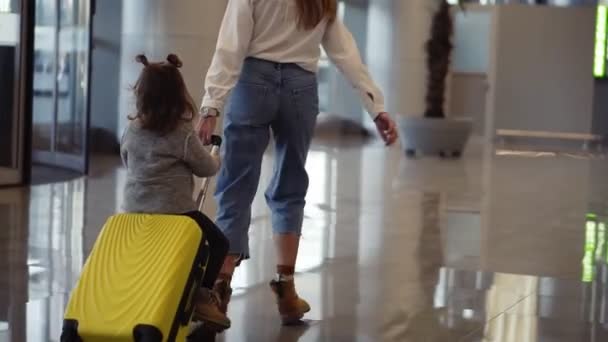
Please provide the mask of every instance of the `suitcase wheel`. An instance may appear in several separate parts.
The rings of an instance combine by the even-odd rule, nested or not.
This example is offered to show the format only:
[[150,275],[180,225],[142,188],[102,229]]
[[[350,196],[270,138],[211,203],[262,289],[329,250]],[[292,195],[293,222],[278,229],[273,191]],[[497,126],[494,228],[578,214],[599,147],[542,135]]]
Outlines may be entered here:
[[163,335],[161,331],[157,328],[153,326],[147,325],[139,325],[134,328],[133,332],[134,342],[163,342]]
[[82,340],[78,334],[78,321],[74,320],[64,320],[61,334],[60,339],[61,342],[82,342]]

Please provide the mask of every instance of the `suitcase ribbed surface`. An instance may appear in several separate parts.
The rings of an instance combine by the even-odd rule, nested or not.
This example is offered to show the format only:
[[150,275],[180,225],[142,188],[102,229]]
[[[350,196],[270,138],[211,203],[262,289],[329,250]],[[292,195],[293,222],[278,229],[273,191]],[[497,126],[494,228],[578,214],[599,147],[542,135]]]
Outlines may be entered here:
[[133,327],[143,324],[155,326],[161,330],[165,340],[176,317],[177,309],[202,238],[202,231],[193,220],[185,216],[132,214],[121,214],[108,219],[85,265],[80,279],[69,302],[65,318],[78,321],[80,335],[87,341],[132,341]]

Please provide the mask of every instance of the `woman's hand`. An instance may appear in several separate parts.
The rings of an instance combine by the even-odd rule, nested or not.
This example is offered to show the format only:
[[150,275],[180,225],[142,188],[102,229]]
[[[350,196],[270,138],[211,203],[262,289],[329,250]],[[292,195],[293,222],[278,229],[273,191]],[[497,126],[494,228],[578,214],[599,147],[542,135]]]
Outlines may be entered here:
[[392,145],[396,141],[398,137],[397,128],[395,122],[391,118],[389,114],[385,112],[378,115],[374,120],[377,129],[385,143],[388,146]]
[[211,139],[213,134],[214,134],[217,123],[217,116],[208,116],[202,118],[199,122],[197,131],[200,138],[204,145],[208,145],[211,144]]

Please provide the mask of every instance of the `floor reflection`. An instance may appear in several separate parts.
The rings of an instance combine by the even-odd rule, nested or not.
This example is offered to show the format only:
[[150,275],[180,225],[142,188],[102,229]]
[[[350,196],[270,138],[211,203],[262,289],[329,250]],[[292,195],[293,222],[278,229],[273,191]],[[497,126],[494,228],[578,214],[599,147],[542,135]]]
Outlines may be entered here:
[[[281,328],[267,282],[275,273],[269,213],[262,195],[253,204],[254,219],[251,232],[252,258],[239,269],[234,280],[236,291],[230,310],[233,326],[219,341],[492,341],[519,342],[564,341],[589,342],[608,341],[608,202],[608,185],[602,180],[608,169],[608,161],[559,159],[522,159],[511,156],[480,157],[474,145],[462,161],[406,160],[396,150],[387,152],[376,144],[344,145],[327,140],[315,143],[308,165],[311,181],[296,279],[301,293],[314,307],[304,326]],[[105,219],[121,207],[125,173],[116,157],[95,158],[92,176],[59,183],[0,190],[0,252],[0,321],[0,342],[27,342],[57,341],[64,309],[69,293]],[[268,156],[264,161],[261,190],[268,184],[273,162]]]
[[74,181],[32,187],[26,192],[16,189],[2,190],[3,205],[7,210],[2,216],[10,228],[0,238],[3,251],[8,251],[8,283],[0,292],[8,297],[10,301],[2,301],[2,312],[7,314],[7,341],[42,341],[55,340],[59,334],[61,321],[68,294],[79,274],[84,260],[82,238],[84,228],[85,180],[81,178]]

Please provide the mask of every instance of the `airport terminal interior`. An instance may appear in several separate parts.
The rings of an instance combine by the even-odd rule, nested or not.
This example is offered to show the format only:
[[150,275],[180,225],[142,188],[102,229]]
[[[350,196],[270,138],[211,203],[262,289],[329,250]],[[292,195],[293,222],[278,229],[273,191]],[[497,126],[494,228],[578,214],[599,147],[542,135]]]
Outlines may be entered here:
[[[608,135],[608,0],[449,1],[453,28],[450,69],[446,79],[444,119],[424,119],[428,78],[426,45],[441,0],[340,0],[337,15],[352,32],[364,60],[385,96],[387,108],[399,126],[400,142],[386,148],[352,88],[323,51],[318,70],[320,115],[306,166],[310,180],[295,278],[299,293],[313,308],[298,325],[282,327],[268,282],[276,275],[271,215],[263,195],[273,173],[273,149],[270,145],[264,157],[258,194],[253,202],[250,234],[251,258],[240,264],[232,280],[233,294],[228,313],[233,325],[215,341],[458,342],[608,342],[608,157],[605,146]],[[127,172],[119,156],[119,142],[133,104],[131,88],[141,68],[133,59],[140,52],[158,60],[173,52],[183,58],[182,74],[197,103],[202,99],[205,74],[210,64],[227,0],[0,0],[0,342],[35,342],[60,341],[66,304],[106,219],[121,211]],[[214,219],[217,207],[211,195],[203,211]],[[436,149],[436,144],[453,144]]]

